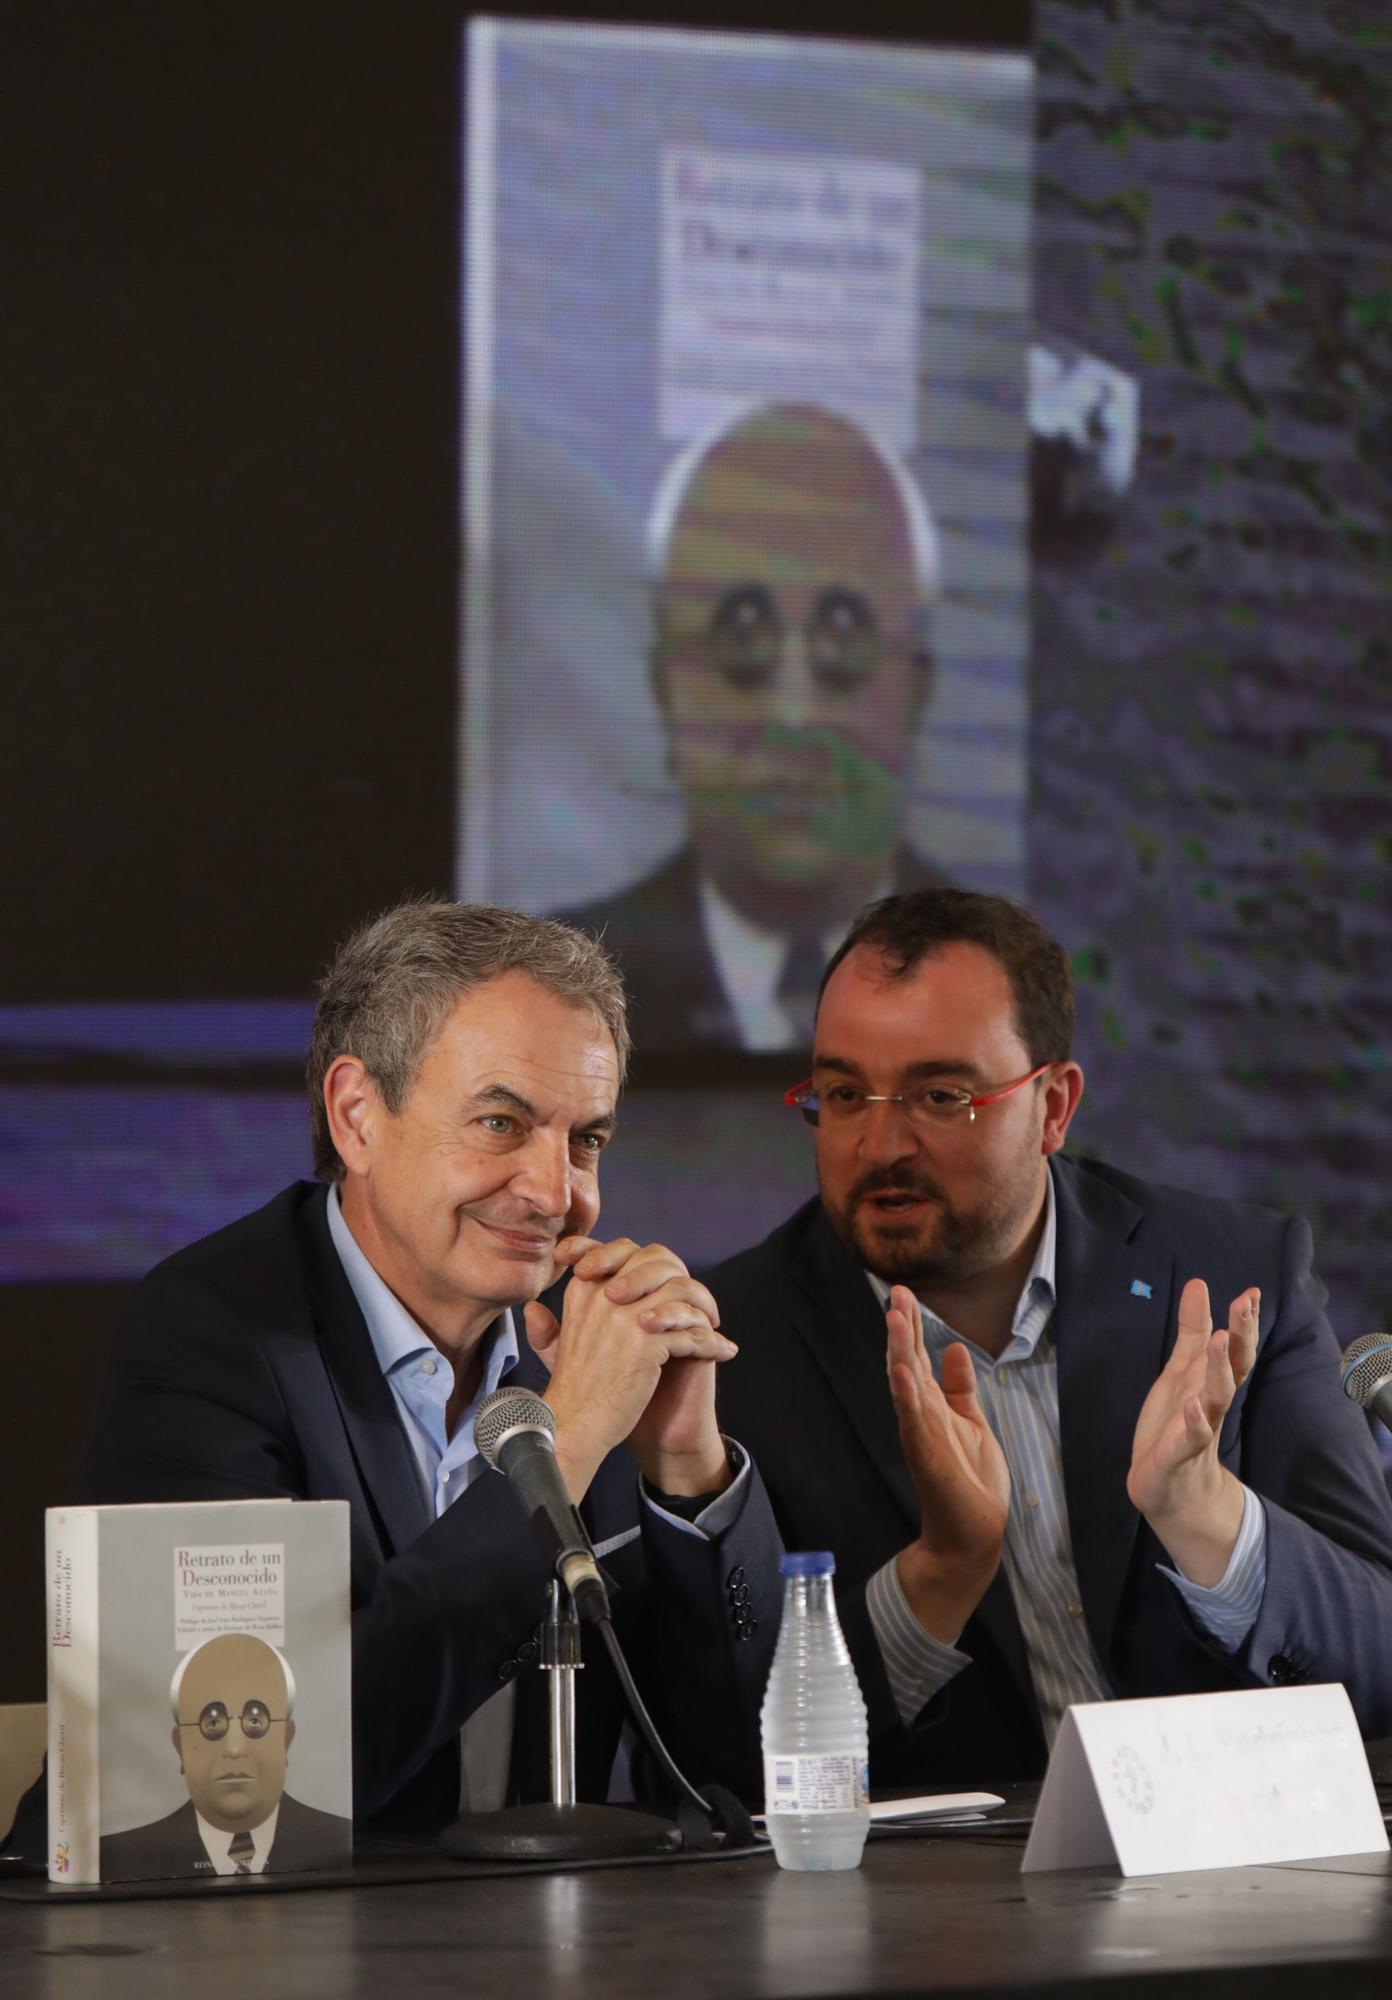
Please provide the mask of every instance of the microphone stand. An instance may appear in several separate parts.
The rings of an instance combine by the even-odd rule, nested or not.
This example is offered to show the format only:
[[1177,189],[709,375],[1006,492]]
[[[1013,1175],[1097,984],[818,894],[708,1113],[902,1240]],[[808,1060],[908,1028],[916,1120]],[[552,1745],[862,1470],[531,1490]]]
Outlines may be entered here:
[[674,1822],[624,1807],[579,1804],[576,1797],[575,1674],[582,1669],[580,1626],[569,1589],[552,1579],[547,1616],[539,1628],[540,1667],[548,1676],[551,1802],[513,1806],[492,1812],[465,1813],[440,1835],[440,1846],[450,1855],[460,1859],[547,1862],[591,1860],[671,1853],[681,1848],[682,1835]]
[[582,1667],[579,1624],[572,1601],[556,1579],[549,1584],[548,1616],[541,1630],[539,1669],[549,1674],[548,1689],[549,1705],[551,1802],[554,1807],[572,1807],[576,1802],[575,1675]]

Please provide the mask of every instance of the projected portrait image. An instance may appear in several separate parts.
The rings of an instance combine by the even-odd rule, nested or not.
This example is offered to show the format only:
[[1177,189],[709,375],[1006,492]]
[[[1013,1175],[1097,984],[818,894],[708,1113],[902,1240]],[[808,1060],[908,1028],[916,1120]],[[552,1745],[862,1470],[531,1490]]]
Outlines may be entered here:
[[806,1035],[821,966],[856,910],[870,897],[942,878],[902,837],[913,746],[933,687],[931,616],[939,575],[937,540],[927,506],[901,463],[852,420],[813,405],[772,405],[747,412],[675,458],[657,493],[647,533],[653,612],[650,676],[686,813],[686,840],[668,860],[620,893],[566,914],[603,935],[623,965],[642,1033],[662,1047],[716,1041],[757,1049],[793,1046]]
[[465,549],[459,893],[564,916],[602,934],[622,964],[644,1055],[701,1048],[788,1053],[805,1045],[820,969],[859,908],[877,895],[942,881],[1021,894],[1027,873],[1030,69],[1014,55],[495,23],[470,37],[470,269],[485,274],[471,294],[463,444]]

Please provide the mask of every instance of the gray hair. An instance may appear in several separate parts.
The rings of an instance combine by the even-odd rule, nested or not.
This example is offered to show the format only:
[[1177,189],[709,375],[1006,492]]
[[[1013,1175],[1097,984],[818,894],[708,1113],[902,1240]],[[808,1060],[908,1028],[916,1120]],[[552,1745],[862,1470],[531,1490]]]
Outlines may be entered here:
[[332,1062],[347,1054],[360,1059],[390,1114],[397,1116],[409,1095],[423,1057],[460,995],[510,972],[523,972],[559,999],[590,1010],[614,1041],[622,1081],[630,1050],[626,999],[618,967],[595,939],[565,924],[493,906],[416,899],[396,906],[360,927],[341,945],[321,981],[306,1070],[316,1174],[331,1182],[341,1180],[345,1170],[331,1139],[324,1097],[324,1081]]

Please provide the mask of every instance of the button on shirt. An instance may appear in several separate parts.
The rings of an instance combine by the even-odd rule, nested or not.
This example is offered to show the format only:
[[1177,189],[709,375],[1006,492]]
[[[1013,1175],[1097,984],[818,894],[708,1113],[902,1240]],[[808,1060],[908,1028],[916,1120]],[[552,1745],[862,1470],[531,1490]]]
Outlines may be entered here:
[[[1047,1742],[1051,1744],[1068,1705],[1109,1698],[1112,1692],[1087,1630],[1071,1545],[1060,1443],[1056,1354],[1053,1335],[1057,1230],[1052,1173],[1047,1178],[1045,1223],[1038,1250],[1016,1308],[1011,1339],[996,1359],[969,1344],[983,1413],[1001,1446],[1011,1474],[1011,1497],[1002,1560],[1016,1609]],[[892,1558],[867,1585],[867,1606],[902,1722],[911,1727],[924,1705],[970,1662],[970,1656],[924,1632],[908,1604]],[[1260,1500],[1244,1487],[1244,1514],[1233,1554],[1221,1583],[1207,1590],[1161,1564],[1197,1619],[1230,1653],[1239,1649],[1255,1623],[1265,1585],[1265,1522]],[[945,1349],[962,1337],[920,1304],[926,1349],[937,1377]],[[866,1274],[882,1305],[889,1306],[889,1286]]]

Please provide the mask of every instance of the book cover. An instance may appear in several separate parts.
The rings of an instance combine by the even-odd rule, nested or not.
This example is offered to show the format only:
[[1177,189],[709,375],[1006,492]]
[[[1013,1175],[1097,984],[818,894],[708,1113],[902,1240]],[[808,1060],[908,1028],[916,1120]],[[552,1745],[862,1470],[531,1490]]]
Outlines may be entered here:
[[66,1508],[47,1511],[49,1878],[60,1885],[182,1876],[225,1877],[336,1867],[351,1859],[351,1729],[347,1502],[262,1501]]

